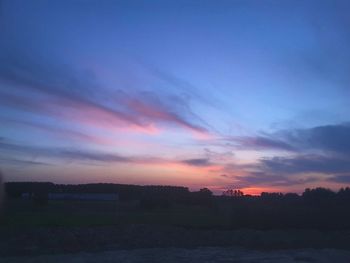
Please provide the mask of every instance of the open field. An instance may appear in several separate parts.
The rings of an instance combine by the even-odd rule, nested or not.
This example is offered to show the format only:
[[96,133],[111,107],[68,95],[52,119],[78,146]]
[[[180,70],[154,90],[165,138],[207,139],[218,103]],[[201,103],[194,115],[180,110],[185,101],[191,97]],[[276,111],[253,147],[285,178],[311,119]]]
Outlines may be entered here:
[[152,248],[169,248],[173,247],[184,248],[211,247],[242,247],[250,249],[258,249],[271,250],[308,248],[323,249],[332,248],[350,250],[350,231],[339,231],[325,232],[314,230],[269,230],[263,231],[243,229],[237,230],[199,229],[169,226],[145,225],[116,225],[114,226],[76,227],[19,227],[13,228],[8,227],[0,229],[0,256],[31,256],[43,254],[54,254],[86,252],[94,252],[110,250]]
[[[263,262],[256,259],[262,258],[267,262],[330,262],[329,258],[338,258],[338,262],[349,262],[350,238],[350,230],[286,229],[242,229],[232,227],[231,222],[232,214],[219,207],[174,205],[168,208],[144,209],[136,202],[123,202],[119,203],[103,201],[49,201],[48,206],[36,206],[31,201],[18,199],[7,200],[0,226],[0,256],[1,262],[103,262],[140,262],[144,259],[149,262],[196,262],[200,260],[204,262]],[[159,256],[152,256],[155,252]],[[75,253],[70,256],[66,253]],[[51,254],[55,256],[45,256]]]
[[88,263],[97,262],[104,263],[121,262],[126,263],[147,262],[166,262],[170,263],[187,262],[205,262],[236,263],[258,263],[262,262],[267,263],[310,263],[314,262],[321,263],[333,262],[342,263],[348,263],[350,260],[350,252],[348,251],[327,249],[323,250],[305,249],[294,250],[262,251],[241,249],[237,248],[218,248],[208,247],[210,248],[182,249],[177,248],[157,249],[144,249],[112,251],[97,253],[85,253],[58,255],[46,255],[27,258],[12,258],[2,259],[2,263],[42,263],[46,262],[55,263],[59,263],[63,262],[70,263]]
[[16,227],[21,226],[89,226],[110,225],[133,224],[146,224],[169,225],[191,227],[229,227],[229,217],[219,213],[213,213],[212,208],[197,206],[184,206],[178,205],[168,209],[143,209],[139,208],[138,204],[132,203],[115,204],[114,202],[104,201],[50,201],[48,206],[44,207],[35,207],[30,200],[9,200],[6,205],[3,218],[0,221],[0,226]]

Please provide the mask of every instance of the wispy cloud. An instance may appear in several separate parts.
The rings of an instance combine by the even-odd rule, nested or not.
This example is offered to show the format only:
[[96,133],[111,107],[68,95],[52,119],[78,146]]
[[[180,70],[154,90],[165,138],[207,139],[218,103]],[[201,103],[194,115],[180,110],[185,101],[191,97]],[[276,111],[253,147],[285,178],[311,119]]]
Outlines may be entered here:
[[200,167],[207,166],[211,165],[210,160],[205,158],[199,158],[197,159],[191,159],[183,160],[182,163],[192,166],[196,166]]
[[301,178],[296,178],[290,177],[283,175],[278,175],[261,172],[255,172],[244,176],[234,177],[233,180],[236,188],[240,188],[253,187],[262,186],[266,186],[266,185],[274,187],[287,187],[300,185],[304,185],[308,183],[320,182],[320,178],[316,176],[313,176]]
[[328,177],[328,181],[333,182],[345,184],[350,184],[350,175],[348,174],[344,174],[346,175],[336,175],[329,178]]
[[[208,131],[206,128],[198,124],[189,121],[184,117],[180,114],[187,114],[188,117],[195,118],[186,102],[179,97],[173,96],[170,103],[170,99],[162,100],[167,102],[167,106],[156,94],[148,91],[149,92],[142,92],[137,96],[126,96],[121,100],[118,101],[125,105],[134,115],[138,116],[146,122],[158,122],[172,124],[190,130],[201,133],[207,133]],[[174,106],[174,100],[177,103]]]
[[199,133],[209,133],[203,125],[197,123],[196,117],[192,112],[186,102],[176,95],[172,95],[171,98],[160,98],[151,92],[138,91],[130,92],[117,92],[103,88],[90,73],[74,71],[67,66],[55,67],[34,62],[24,56],[20,61],[17,55],[3,60],[0,64],[0,80],[4,86],[11,84],[12,92],[2,90],[1,95],[3,105],[12,108],[32,111],[38,114],[43,114],[61,118],[66,121],[77,121],[90,125],[106,128],[129,128],[133,131],[153,133],[160,129],[159,125],[168,128],[172,126]]
[[276,150],[291,151],[295,151],[296,149],[290,144],[280,139],[264,136],[266,137],[260,136],[252,137],[246,136],[240,136],[232,137],[233,136],[224,138],[224,140],[231,142],[235,145],[236,148],[246,150]]
[[223,138],[232,142],[229,147],[241,150],[273,150],[276,156],[260,158],[248,164],[228,163],[224,166],[222,177],[235,182],[237,186],[244,187],[248,187],[256,185],[264,185],[285,187],[289,186],[320,182],[330,182],[346,184],[349,183],[350,165],[350,126],[346,123],[335,125],[329,125],[319,126],[307,129],[294,129],[278,131],[272,134],[264,134],[264,136],[248,137],[235,137]]
[[261,162],[262,168],[274,173],[286,174],[307,173],[319,173],[328,174],[350,172],[350,164],[349,159],[345,159],[331,156],[313,155],[299,155],[294,157],[276,157],[269,159],[262,159]]
[[[167,158],[155,156],[141,155],[126,156],[114,152],[114,153],[99,151],[94,151],[83,149],[52,147],[44,147],[32,145],[24,145],[12,142],[1,138],[0,143],[0,153],[10,156],[18,156],[22,157],[21,159],[17,158],[12,158],[7,160],[12,160],[11,163],[23,163],[36,165],[41,164],[47,164],[46,160],[52,160],[56,162],[81,162],[87,164],[95,164],[100,163],[104,164],[123,163],[150,165],[161,165],[165,166],[170,165],[175,165],[188,166],[200,168],[211,168],[215,165],[208,159],[187,159]],[[44,159],[46,161],[40,161]]]
[[92,144],[111,145],[115,145],[115,141],[108,137],[104,136],[97,136],[90,133],[82,132],[69,128],[62,128],[57,126],[47,124],[33,121],[20,120],[0,118],[0,122],[5,125],[9,125],[13,127],[23,127],[37,130],[42,131],[53,136],[54,137],[67,140]]
[[282,134],[289,142],[304,150],[317,150],[333,154],[336,154],[350,156],[350,124],[346,123],[334,125],[329,125],[319,126],[308,129],[301,129],[288,131],[284,131]]
[[13,165],[17,167],[20,167],[36,165],[51,165],[49,164],[44,162],[40,162],[31,160],[18,159],[14,158],[8,158],[0,157],[0,163],[7,165]]
[[298,129],[280,130],[273,133],[264,133],[263,135],[251,136],[227,136],[222,138],[221,140],[231,143],[230,146],[240,149],[247,150],[276,150],[293,152],[318,151],[326,152],[334,154],[349,155],[350,153],[350,123],[340,123],[342,124],[318,126],[306,129]]
[[110,163],[131,163],[146,162],[151,159],[148,157],[128,157],[115,153],[109,153],[98,151],[92,151],[76,149],[52,147],[44,147],[32,145],[23,145],[16,143],[9,142],[3,139],[0,143],[0,152],[14,153],[16,156],[20,155],[26,156],[31,158],[42,159],[52,159],[60,161],[70,161],[68,162],[77,161],[97,162]]

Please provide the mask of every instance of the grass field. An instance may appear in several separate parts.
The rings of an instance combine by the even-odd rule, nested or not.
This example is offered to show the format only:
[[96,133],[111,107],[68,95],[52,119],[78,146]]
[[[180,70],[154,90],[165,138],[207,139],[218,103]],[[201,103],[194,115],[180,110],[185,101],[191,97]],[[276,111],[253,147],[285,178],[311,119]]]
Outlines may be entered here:
[[205,207],[176,205],[170,208],[164,209],[156,209],[148,210],[142,209],[136,204],[118,204],[108,201],[49,201],[49,205],[42,207],[34,206],[31,201],[25,200],[12,200],[7,202],[0,225],[4,227],[9,226],[89,226],[108,225],[131,224],[147,224],[168,225],[194,227],[224,227],[229,225],[229,217],[219,213],[211,208]]
[[217,207],[175,205],[166,209],[142,209],[136,202],[124,203],[80,201],[50,201],[48,205],[43,207],[36,206],[30,201],[12,199],[6,202],[3,216],[0,222],[0,256],[31,256],[49,254],[88,252],[94,252],[110,250],[147,248],[171,248],[176,247],[183,248],[210,247],[245,247],[251,249],[272,249],[323,248],[350,249],[350,232],[346,230],[327,231],[312,229],[276,229],[264,230],[232,228],[230,224],[233,215]]

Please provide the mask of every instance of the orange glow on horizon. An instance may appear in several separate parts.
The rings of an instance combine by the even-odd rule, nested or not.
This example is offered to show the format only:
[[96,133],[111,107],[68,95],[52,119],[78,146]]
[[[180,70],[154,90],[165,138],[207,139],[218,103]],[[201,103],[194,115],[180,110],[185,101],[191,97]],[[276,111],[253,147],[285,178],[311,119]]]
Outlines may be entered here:
[[244,194],[256,196],[260,195],[263,192],[281,192],[274,188],[264,187],[247,187],[245,188],[240,189]]

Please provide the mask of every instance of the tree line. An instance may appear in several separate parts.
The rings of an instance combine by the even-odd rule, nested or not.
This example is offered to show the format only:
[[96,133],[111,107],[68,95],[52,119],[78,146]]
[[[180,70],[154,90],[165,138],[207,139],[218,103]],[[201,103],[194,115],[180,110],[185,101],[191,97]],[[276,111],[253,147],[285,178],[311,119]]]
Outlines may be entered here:
[[116,184],[90,184],[70,185],[30,182],[17,182],[13,183],[5,183],[5,191],[8,198],[20,198],[23,193],[34,193],[33,201],[40,205],[47,205],[47,193],[117,193],[121,202],[125,202],[137,200],[140,209],[150,210],[155,209],[171,209],[175,206],[200,206],[217,217],[222,217],[229,222],[230,228],[249,228],[258,229],[315,228],[324,230],[333,229],[350,229],[350,188],[348,187],[335,191],[321,187],[305,190],[302,194],[290,193],[270,193],[264,192],[257,196],[247,195],[237,189],[230,189],[219,195],[214,195],[207,187],[191,193],[187,187],[161,186],[147,186]]

